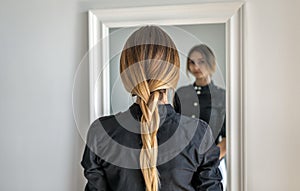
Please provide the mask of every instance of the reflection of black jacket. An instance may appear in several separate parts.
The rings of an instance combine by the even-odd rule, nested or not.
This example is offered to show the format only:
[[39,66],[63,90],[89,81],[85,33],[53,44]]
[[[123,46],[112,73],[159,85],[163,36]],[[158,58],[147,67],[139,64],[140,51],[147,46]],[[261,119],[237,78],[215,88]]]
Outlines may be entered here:
[[174,99],[174,105],[175,111],[182,114],[190,117],[197,118],[201,119],[208,123],[211,128],[213,132],[213,136],[215,137],[217,144],[219,136],[226,137],[226,124],[225,120],[226,106],[225,100],[226,98],[225,94],[225,90],[218,87],[211,82],[208,86],[201,87],[200,94],[197,94],[195,88],[195,84],[182,87],[177,90]]
[[[157,135],[158,145],[158,153],[157,168],[160,174],[161,188],[162,191],[186,191],[199,190],[222,191],[222,186],[221,182],[222,177],[218,168],[219,162],[219,149],[214,143],[210,129],[205,122],[178,115],[170,104],[165,105],[159,105],[160,125]],[[111,116],[99,118],[92,124],[88,132],[87,143],[81,163],[84,169],[84,174],[88,181],[85,188],[86,191],[104,191],[108,190],[115,191],[145,191],[145,185],[143,177],[140,169],[139,160],[140,149],[142,145],[140,133],[140,125],[139,120],[142,114],[138,104],[133,104],[128,111]]]

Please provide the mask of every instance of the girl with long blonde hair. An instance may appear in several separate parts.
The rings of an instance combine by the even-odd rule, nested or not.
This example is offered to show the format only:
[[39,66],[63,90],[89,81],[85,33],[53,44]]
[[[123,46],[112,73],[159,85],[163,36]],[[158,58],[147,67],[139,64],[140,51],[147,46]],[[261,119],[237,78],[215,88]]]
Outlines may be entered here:
[[218,170],[218,162],[219,150],[213,142],[210,129],[203,121],[183,117],[176,113],[173,108],[168,102],[167,92],[175,89],[179,78],[180,69],[179,55],[174,43],[167,33],[158,26],[144,26],[135,31],[127,40],[121,54],[120,63],[120,75],[125,88],[132,96],[136,96],[136,102],[126,111],[115,115],[98,118],[91,126],[88,135],[87,144],[81,164],[84,168],[85,176],[88,181],[85,190],[129,190],[133,191],[184,190],[213,190],[218,191],[222,189],[220,172]]

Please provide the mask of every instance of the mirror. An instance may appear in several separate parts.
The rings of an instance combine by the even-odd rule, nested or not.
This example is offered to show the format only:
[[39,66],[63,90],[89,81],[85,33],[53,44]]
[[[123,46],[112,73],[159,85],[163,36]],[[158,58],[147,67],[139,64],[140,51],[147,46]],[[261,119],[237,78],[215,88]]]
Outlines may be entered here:
[[[177,88],[184,88],[185,91],[178,92],[184,99],[179,101],[186,103],[180,107],[181,114],[191,117],[197,116],[209,124],[212,130],[217,144],[219,144],[222,149],[222,159],[219,166],[223,179],[222,180],[224,191],[227,185],[226,157],[223,158],[223,153],[225,154],[226,147],[220,145],[226,145],[226,139],[221,139],[226,137],[225,122],[225,97],[226,61],[225,52],[226,54],[225,23],[218,23],[216,24],[179,25],[173,26],[161,26],[162,29],[168,33],[173,40],[179,53],[180,61],[180,76]],[[110,114],[116,114],[120,112],[125,112],[135,101],[136,97],[132,97],[124,88],[120,75],[120,59],[122,50],[125,42],[132,33],[140,27],[125,27],[121,28],[109,28],[109,74],[110,78],[109,82],[110,92]],[[197,96],[194,88],[191,88],[195,81],[195,76],[191,73],[187,74],[186,67],[187,58],[192,47],[201,45],[199,44],[206,44],[213,51],[216,56],[216,70],[212,75],[212,83],[208,86],[202,86],[202,89],[196,91],[201,93]],[[173,94],[169,92],[169,103],[173,103]],[[175,107],[175,111],[179,112],[179,102],[178,102]],[[201,113],[196,112],[194,108],[199,108],[198,105],[200,106]],[[108,66],[102,71],[107,73]],[[187,94],[194,94],[196,95],[186,97]],[[206,50],[201,47],[202,52]],[[205,55],[209,55],[208,51]],[[186,111],[182,108],[186,107]]]
[[111,98],[110,92],[111,88],[110,83],[110,72],[109,63],[110,59],[109,44],[109,30],[114,28],[129,27],[135,27],[141,25],[153,24],[162,26],[206,24],[211,24],[224,23],[226,31],[226,110],[227,144],[227,155],[228,181],[227,190],[232,191],[239,191],[243,190],[245,170],[243,156],[244,151],[243,144],[244,137],[243,130],[243,108],[244,104],[242,99],[243,93],[243,38],[242,34],[243,28],[243,13],[241,8],[243,2],[211,3],[187,5],[145,7],[89,10],[89,50],[90,48],[89,56],[90,90],[90,123],[100,116],[111,114],[110,98]]
[[[225,89],[226,71],[226,44],[225,23],[218,23],[216,24],[207,24],[187,25],[165,26],[161,26],[171,37],[174,41],[179,52],[181,66],[180,67],[180,76],[177,88],[194,83],[195,79],[192,74],[187,75],[186,70],[186,62],[188,53],[193,46],[203,43],[208,45],[214,52],[217,58],[217,67],[216,71],[212,77],[213,82],[219,87]],[[119,73],[119,64],[120,56],[124,43],[131,33],[135,31],[138,27],[128,27],[124,28],[110,28],[109,31],[109,72],[110,78],[109,82],[110,92],[110,114],[115,114],[118,112],[127,110],[130,105],[135,101],[129,93],[124,89]],[[107,72],[108,68],[107,66],[102,72]],[[172,102],[173,98],[171,96],[168,101]]]

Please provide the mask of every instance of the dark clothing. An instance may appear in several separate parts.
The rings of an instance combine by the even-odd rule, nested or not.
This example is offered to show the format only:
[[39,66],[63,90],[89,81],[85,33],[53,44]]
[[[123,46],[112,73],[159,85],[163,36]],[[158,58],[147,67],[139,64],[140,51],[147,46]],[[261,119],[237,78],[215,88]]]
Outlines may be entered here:
[[199,87],[194,84],[182,87],[177,90],[175,94],[174,101],[174,107],[175,111],[179,113],[190,117],[197,118],[201,119],[208,123],[212,130],[216,145],[218,143],[218,139],[221,135],[221,137],[226,137],[226,97],[225,90],[218,87],[212,82],[210,84],[205,86]]
[[[165,105],[159,105],[160,125],[157,135],[158,145],[158,151],[157,168],[159,172],[161,186],[160,191],[192,191],[196,190],[215,191],[222,191],[222,186],[221,181],[222,177],[218,168],[219,162],[219,149],[215,144],[209,126],[204,122],[197,119],[193,119],[177,114],[171,105],[167,104]],[[85,190],[88,191],[107,191],[145,191],[145,184],[139,163],[139,156],[142,143],[140,133],[140,120],[142,113],[138,104],[133,104],[128,111],[107,117],[102,117],[93,122],[88,132],[87,143],[81,164],[84,168],[84,174],[88,181]]]

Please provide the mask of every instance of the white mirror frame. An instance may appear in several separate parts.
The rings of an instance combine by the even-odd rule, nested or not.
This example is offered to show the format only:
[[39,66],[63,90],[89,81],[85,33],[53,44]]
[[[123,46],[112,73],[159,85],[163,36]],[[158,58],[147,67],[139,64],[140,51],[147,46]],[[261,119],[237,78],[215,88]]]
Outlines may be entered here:
[[245,152],[244,139],[245,141],[244,128],[244,73],[243,60],[244,56],[243,15],[242,6],[244,1],[239,2],[215,3],[208,3],[184,5],[162,6],[143,7],[108,9],[98,9],[89,11],[89,49],[90,105],[90,122],[101,116],[110,114],[109,61],[109,28],[124,27],[153,24],[158,25],[179,25],[194,24],[225,23],[226,25],[226,86],[227,134],[227,157],[228,179],[227,190],[232,191],[245,191],[246,178],[244,154]]

